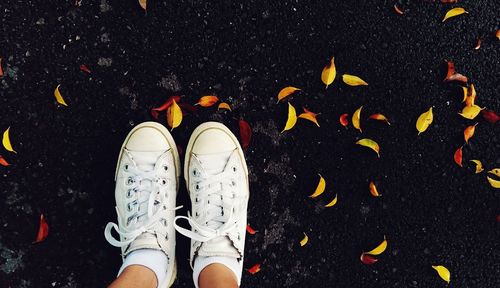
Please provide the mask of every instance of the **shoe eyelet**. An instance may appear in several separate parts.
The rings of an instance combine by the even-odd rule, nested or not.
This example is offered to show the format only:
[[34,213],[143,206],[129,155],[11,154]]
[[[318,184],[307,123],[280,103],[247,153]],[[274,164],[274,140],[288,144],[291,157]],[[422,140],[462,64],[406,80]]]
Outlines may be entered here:
[[168,180],[163,178],[159,180],[159,182],[161,186],[166,186],[168,184]]
[[237,172],[237,167],[235,166],[232,167],[233,172]]
[[125,183],[127,186],[130,186],[135,183],[134,179],[132,177],[128,177]]
[[124,171],[127,171],[128,173],[129,168],[129,164],[125,164],[124,167]]
[[198,203],[199,201],[199,200],[196,196],[195,198],[195,203]]
[[133,205],[134,207],[137,203],[137,201],[131,201],[133,202],[129,202],[127,205],[127,211],[129,212],[133,211]]
[[165,235],[165,239],[168,241],[169,240],[168,231]]
[[198,191],[200,190],[200,188],[198,184],[195,185],[195,190]]
[[199,213],[197,211],[195,214],[196,219],[197,218],[199,217]]
[[126,198],[131,198],[133,196],[132,189],[128,189],[126,194]]
[[234,188],[237,184],[233,179],[231,182],[231,184]]
[[168,225],[167,221],[165,220],[167,219],[161,219],[161,224],[162,222],[163,226],[167,227]]
[[169,169],[167,165],[164,165],[163,167],[164,171],[168,171],[168,169]]
[[198,173],[196,169],[193,169],[192,171],[192,175],[195,176],[197,176]]

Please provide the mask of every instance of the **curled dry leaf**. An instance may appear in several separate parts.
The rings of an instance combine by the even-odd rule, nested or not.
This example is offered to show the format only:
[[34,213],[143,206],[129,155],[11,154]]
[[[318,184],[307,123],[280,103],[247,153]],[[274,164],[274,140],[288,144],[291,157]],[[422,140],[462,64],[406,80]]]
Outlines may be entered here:
[[183,117],[183,113],[181,109],[175,100],[176,99],[172,99],[172,104],[167,110],[167,124],[171,127],[171,131],[172,130],[180,125],[182,121]]
[[475,125],[471,125],[465,128],[464,133],[464,139],[467,144],[469,139],[470,140],[473,136],[475,132],[475,128],[478,124],[477,122]]
[[312,112],[305,108],[303,108],[304,112],[305,113],[301,113],[298,117],[299,118],[305,119],[310,121],[314,123],[319,127],[321,127],[320,126],[316,118],[316,117],[320,114]]
[[366,265],[370,265],[375,263],[379,260],[374,257],[370,255],[368,255],[364,253],[362,253],[360,257],[360,261],[364,264]]
[[239,124],[240,137],[241,145],[243,149],[247,149],[249,147],[251,140],[252,134],[252,130],[249,124],[245,120],[241,119],[240,119],[238,124]]
[[461,167],[463,167],[462,162],[462,147],[461,147],[457,149],[454,154],[454,159],[455,163]]
[[326,182],[324,178],[319,174],[318,175],[320,178],[317,186],[314,192],[308,197],[313,198],[315,198],[322,194],[325,190],[326,186]]
[[253,275],[257,273],[261,270],[261,264],[255,264],[255,265],[248,269],[247,270],[249,273]]
[[467,83],[468,80],[467,77],[455,71],[455,67],[454,62],[450,61],[446,61],[447,63],[447,74],[444,80],[443,81],[447,82],[452,81],[456,81],[464,83]]
[[0,165],[4,166],[6,167],[10,165],[3,156],[0,155]]
[[0,58],[0,77],[3,77],[4,75],[3,69],[2,66],[2,58]]
[[304,236],[302,240],[300,242],[300,246],[302,247],[306,245],[308,243],[309,239],[310,238],[306,235],[307,234],[303,232]]
[[137,0],[139,1],[139,5],[140,5],[142,9],[146,10],[147,8],[147,0]]
[[376,114],[372,114],[369,118],[370,119],[378,120],[380,121],[384,121],[389,125],[391,125],[387,118],[383,114],[377,113]]
[[477,165],[475,167],[475,172],[476,174],[480,173],[485,170],[484,169],[481,161],[479,160],[469,160]]
[[433,116],[432,107],[430,107],[429,110],[421,114],[417,120],[416,124],[416,128],[418,131],[419,132],[418,135],[423,132],[427,130],[427,129],[433,121]]
[[377,154],[380,159],[380,155],[379,153],[380,149],[378,143],[370,139],[366,138],[365,138],[356,142],[356,144],[370,148],[377,153]]
[[384,235],[384,240],[375,248],[367,252],[364,252],[364,254],[372,255],[374,256],[382,254],[386,249],[388,244],[385,236]]
[[468,88],[463,87],[464,91],[464,98],[462,102],[466,102],[466,106],[471,106],[475,105],[475,101],[477,94],[474,84],[471,84]]
[[468,106],[464,107],[461,113],[458,113],[458,114],[467,119],[473,120],[481,111],[483,109],[476,105],[471,105],[473,106]]
[[498,121],[500,120],[500,116],[497,115],[494,111],[486,110],[482,110],[481,113],[484,119],[489,122],[494,124]]
[[210,95],[206,96],[202,96],[195,105],[199,105],[203,107],[210,107],[212,106],[219,101],[218,97],[213,95]]
[[278,97],[278,101],[276,102],[279,102],[285,98],[291,95],[297,91],[299,91],[302,89],[295,87],[289,86],[284,88],[279,92]]
[[378,192],[378,190],[376,186],[372,180],[369,185],[369,189],[372,196],[377,197],[383,196]]
[[8,151],[15,153],[17,153],[13,148],[11,143],[10,136],[10,127],[8,127],[4,132],[3,134],[2,143],[5,149]]
[[252,235],[256,234],[258,231],[254,230],[250,225],[251,224],[247,224],[246,229],[247,232]]
[[479,50],[481,46],[481,38],[478,38],[476,42],[476,44],[474,48],[475,50]]
[[449,270],[445,267],[440,265],[436,266],[432,266],[432,268],[436,270],[438,274],[442,279],[448,283],[450,282],[450,274]]
[[227,110],[232,111],[230,105],[227,103],[223,102],[218,105],[218,110],[223,109]]
[[464,8],[458,7],[450,10],[446,13],[442,21],[443,22],[445,22],[447,19],[461,15],[465,13],[468,13]]
[[334,62],[334,57],[332,57],[329,64],[325,66],[322,72],[321,77],[322,82],[326,85],[326,86],[325,90],[335,79],[336,75],[336,68]]
[[43,241],[47,238],[49,231],[49,227],[47,223],[43,214],[41,214],[40,219],[39,229],[37,235],[36,239],[33,243],[33,244],[38,243]]
[[324,206],[327,207],[331,207],[335,205],[336,205],[336,204],[338,200],[338,196],[336,195],[334,199]]
[[57,102],[62,105],[67,106],[68,106],[64,99],[63,98],[61,94],[59,89],[60,85],[60,83],[56,88],[54,92],[54,96],[55,96]]
[[487,179],[489,183],[492,187],[497,189],[500,188],[500,181],[494,179],[490,177],[487,177]]
[[498,40],[500,40],[500,29],[496,31],[495,35]]
[[174,100],[177,102],[179,102],[181,98],[179,97],[181,96],[171,96],[165,101],[166,102],[159,107],[153,108],[151,110],[151,115],[156,119],[158,119],[158,116],[159,112],[164,111],[169,108],[172,104]]
[[340,124],[345,127],[347,128],[347,127],[349,123],[348,119],[346,118],[350,115],[346,113],[345,113],[341,115],[340,114],[339,120]]
[[357,76],[348,74],[344,74],[342,77],[344,83],[345,83],[350,86],[366,86],[369,84],[364,81],[364,80]]
[[402,15],[405,13],[397,6],[397,2],[393,7],[396,13],[400,15]]
[[89,74],[91,73],[91,71],[86,65],[82,64],[83,65],[79,65],[81,66],[79,67],[81,71]]
[[500,177],[500,168],[495,168],[487,172],[490,174],[492,174],[498,177]]
[[287,121],[284,128],[281,132],[282,133],[285,131],[292,129],[295,125],[297,121],[296,111],[294,107],[289,103],[288,104],[288,116]]
[[361,132],[362,132],[362,130],[360,126],[361,112],[361,111],[363,107],[362,105],[361,107],[357,109],[354,113],[352,117],[352,125]]

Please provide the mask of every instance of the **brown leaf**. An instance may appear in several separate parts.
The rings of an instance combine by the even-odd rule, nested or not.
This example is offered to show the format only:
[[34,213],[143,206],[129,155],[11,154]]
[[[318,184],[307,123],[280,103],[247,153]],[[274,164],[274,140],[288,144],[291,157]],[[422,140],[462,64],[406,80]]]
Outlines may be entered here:
[[451,61],[446,61],[447,63],[448,71],[447,69],[447,74],[444,80],[443,81],[445,82],[456,81],[464,83],[467,83],[468,80],[466,76],[463,75],[456,72],[454,63]]
[[491,123],[495,124],[496,122],[500,120],[500,116],[497,115],[494,111],[488,110],[482,110],[481,113],[482,114],[484,119]]

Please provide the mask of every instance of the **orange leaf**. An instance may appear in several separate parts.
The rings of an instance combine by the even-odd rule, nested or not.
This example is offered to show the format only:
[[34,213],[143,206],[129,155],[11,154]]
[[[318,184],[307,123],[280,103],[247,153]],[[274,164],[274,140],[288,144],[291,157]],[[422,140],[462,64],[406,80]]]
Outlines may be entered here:
[[476,50],[479,50],[481,46],[481,40],[482,39],[478,38],[476,44],[477,45],[473,48]]
[[254,230],[250,225],[251,224],[247,224],[246,229],[247,232],[252,235],[256,234],[258,231]]
[[376,186],[372,180],[369,185],[369,189],[372,196],[377,197],[383,196],[378,192],[378,191]]
[[316,116],[319,114],[317,113],[312,112],[305,108],[303,108],[304,112],[297,117],[300,118],[305,119],[310,121],[314,123],[319,127],[321,127],[320,126],[316,118]]
[[4,166],[6,167],[10,165],[3,156],[0,155],[0,165]]
[[255,264],[255,265],[248,269],[246,269],[249,273],[253,275],[259,272],[261,269],[260,270],[261,264]]
[[397,2],[393,7],[396,13],[402,15],[405,13],[397,6]]
[[247,149],[251,141],[252,134],[252,130],[250,126],[245,120],[241,119],[239,121],[240,138],[241,144],[243,149]]
[[464,131],[464,138],[466,143],[468,143],[468,140],[473,136],[475,132],[475,128],[478,123],[477,123],[474,125],[468,126]]
[[456,73],[454,63],[451,61],[446,61],[448,67],[447,74],[444,80],[443,79],[444,82],[455,81],[466,83],[467,83],[468,80],[466,76],[462,75],[463,74]]
[[213,95],[208,95],[210,96],[202,96],[199,100],[195,105],[199,105],[203,107],[209,107],[213,105],[219,101],[218,97]]
[[143,8],[145,11],[147,8],[147,0],[139,0],[139,3],[142,9]]
[[3,77],[4,73],[2,67],[2,58],[0,58],[0,77]]
[[291,95],[297,91],[299,91],[302,89],[295,87],[289,86],[284,88],[279,92],[278,97],[278,102],[287,97]]
[[385,121],[388,125],[391,125],[387,118],[382,114],[378,113],[374,114],[373,114],[368,118],[371,119],[377,120],[381,121]]
[[496,38],[500,40],[500,29],[498,31],[497,29],[495,36],[498,37]]
[[90,75],[91,71],[86,65],[82,64],[81,66],[80,64],[80,70],[83,72],[89,73]]
[[43,214],[41,214],[39,228],[36,240],[33,243],[33,244],[38,243],[43,241],[47,238],[49,231],[49,227],[47,223]]
[[218,110],[222,109],[226,109],[227,110],[232,111],[230,105],[227,103],[223,102],[218,105]]
[[466,106],[470,106],[468,107],[474,106],[474,104],[477,94],[475,88],[475,87],[472,83],[467,89],[467,90],[466,94],[464,89],[464,100],[466,104]]
[[339,121],[341,125],[347,128],[347,127],[349,123],[348,119],[346,118],[350,115],[346,113],[340,116]]
[[462,147],[461,147],[457,149],[454,154],[454,160],[458,166],[459,165],[460,167],[464,167],[462,165]]
[[360,261],[364,264],[366,265],[370,265],[375,263],[379,260],[374,257],[370,255],[368,255],[364,253],[362,253],[360,257]]

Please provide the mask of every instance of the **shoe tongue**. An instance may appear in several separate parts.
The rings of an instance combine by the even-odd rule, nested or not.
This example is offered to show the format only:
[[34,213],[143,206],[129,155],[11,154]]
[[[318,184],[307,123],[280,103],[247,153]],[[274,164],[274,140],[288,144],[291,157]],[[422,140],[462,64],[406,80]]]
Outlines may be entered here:
[[214,154],[196,155],[196,157],[199,161],[204,171],[209,175],[215,175],[223,172],[226,165],[233,151],[227,151],[223,152]]
[[149,249],[162,250],[155,235],[151,233],[147,232],[145,232],[140,235],[130,244],[128,248],[125,252],[125,256],[132,252],[136,250],[143,249]]
[[215,256],[221,256],[239,258],[241,256],[238,251],[233,245],[231,240],[226,236],[222,236],[203,243],[198,251],[198,255],[206,257]]
[[154,170],[155,165],[158,159],[164,152],[164,151],[145,152],[141,151],[129,151],[132,156],[134,161],[136,164],[138,169],[145,171],[150,171]]

